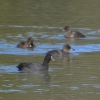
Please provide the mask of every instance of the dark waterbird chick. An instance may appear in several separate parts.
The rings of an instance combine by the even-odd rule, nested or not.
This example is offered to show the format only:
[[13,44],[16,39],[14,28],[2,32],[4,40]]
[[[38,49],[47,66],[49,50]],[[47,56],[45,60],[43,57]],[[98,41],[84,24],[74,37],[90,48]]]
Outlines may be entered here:
[[31,37],[29,37],[27,41],[23,41],[18,44],[17,47],[22,48],[32,48],[36,45],[33,44],[33,38]]
[[49,53],[54,56],[55,55],[57,55],[69,53],[69,50],[74,50],[71,46],[66,44],[66,46],[65,44],[62,48],[62,50],[53,50],[46,52]]
[[45,57],[43,63],[44,64],[35,63],[31,62],[27,62],[21,63],[16,67],[20,70],[19,71],[31,72],[36,71],[41,71],[48,70],[49,66],[50,59],[51,60],[55,61],[54,60],[52,56],[51,55],[51,54],[48,53]]
[[75,38],[79,38],[80,37],[81,38],[86,36],[81,33],[77,31],[72,31],[71,27],[69,26],[65,26],[63,30],[61,31],[65,31],[65,36],[66,38],[70,37]]

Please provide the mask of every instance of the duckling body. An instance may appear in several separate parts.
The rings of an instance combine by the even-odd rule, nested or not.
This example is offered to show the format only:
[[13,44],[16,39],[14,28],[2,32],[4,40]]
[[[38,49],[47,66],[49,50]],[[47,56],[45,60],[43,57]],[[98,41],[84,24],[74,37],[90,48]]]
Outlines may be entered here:
[[29,37],[27,41],[23,41],[18,44],[17,47],[22,48],[33,48],[34,46],[33,42],[33,38],[31,37]]
[[77,31],[72,31],[72,29],[68,26],[67,26],[62,30],[65,31],[65,35],[63,35],[67,38],[70,38],[68,37],[73,38],[79,38],[80,37],[81,38],[86,36],[81,33]]
[[62,48],[62,50],[52,50],[47,52],[54,56],[60,55],[64,54],[69,53],[69,50],[75,50],[69,45],[64,45]]

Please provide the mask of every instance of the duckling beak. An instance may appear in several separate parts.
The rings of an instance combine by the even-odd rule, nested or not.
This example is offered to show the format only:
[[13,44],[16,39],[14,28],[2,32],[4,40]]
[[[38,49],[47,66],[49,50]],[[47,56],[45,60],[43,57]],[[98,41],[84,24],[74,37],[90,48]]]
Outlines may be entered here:
[[55,61],[53,57],[51,55],[51,59],[54,61]]

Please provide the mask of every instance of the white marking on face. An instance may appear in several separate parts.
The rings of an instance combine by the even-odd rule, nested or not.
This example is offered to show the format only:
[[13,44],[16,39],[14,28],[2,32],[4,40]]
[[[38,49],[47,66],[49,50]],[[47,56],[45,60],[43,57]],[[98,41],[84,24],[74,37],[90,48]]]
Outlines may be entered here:
[[55,61],[53,57],[51,55],[51,59],[54,61]]

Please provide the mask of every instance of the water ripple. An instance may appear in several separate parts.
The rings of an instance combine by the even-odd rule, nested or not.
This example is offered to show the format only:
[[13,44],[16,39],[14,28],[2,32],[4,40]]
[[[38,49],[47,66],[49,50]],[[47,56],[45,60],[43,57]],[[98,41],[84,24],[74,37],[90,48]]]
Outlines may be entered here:
[[5,90],[0,89],[0,92],[3,93],[12,93],[10,92],[14,93],[13,92],[21,93],[25,93],[25,91],[21,90],[17,90],[13,89]]

